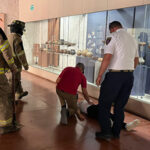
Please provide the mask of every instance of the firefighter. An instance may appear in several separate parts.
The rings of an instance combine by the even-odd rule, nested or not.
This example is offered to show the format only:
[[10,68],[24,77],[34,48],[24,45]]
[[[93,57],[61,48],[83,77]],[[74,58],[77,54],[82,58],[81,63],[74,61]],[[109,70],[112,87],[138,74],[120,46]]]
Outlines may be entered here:
[[9,42],[11,47],[13,56],[14,58],[15,64],[17,67],[18,71],[15,75],[15,99],[18,100],[27,95],[28,95],[28,93],[27,91],[23,91],[23,89],[21,83],[21,74],[22,68],[23,66],[25,70],[28,70],[28,65],[24,49],[22,39],[23,32],[25,29],[25,23],[21,21],[17,20],[15,20],[9,25],[8,26],[10,27],[10,31],[11,33],[8,37]]
[[0,134],[6,133],[14,131],[18,130],[17,129],[17,128],[13,123],[13,107],[12,103],[13,101],[13,97],[11,91],[11,89],[8,82],[7,78],[5,74],[8,70],[11,70],[12,73],[16,73],[17,72],[17,68],[15,65],[11,50],[9,43],[5,34],[1,28],[0,29]]

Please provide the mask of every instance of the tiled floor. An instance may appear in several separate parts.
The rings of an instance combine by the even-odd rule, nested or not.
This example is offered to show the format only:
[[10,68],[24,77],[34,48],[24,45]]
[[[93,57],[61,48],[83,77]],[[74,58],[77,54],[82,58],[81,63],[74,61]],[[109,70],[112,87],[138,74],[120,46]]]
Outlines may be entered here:
[[71,118],[68,126],[63,126],[59,124],[60,118],[60,105],[57,97],[55,91],[55,84],[48,81],[35,76],[24,72],[23,75],[23,85],[24,89],[29,91],[29,95],[22,100],[19,104],[17,110],[17,115],[18,119],[23,126],[19,132],[4,135],[0,135],[0,150],[150,150],[150,121],[145,120],[132,114],[126,113],[126,122],[131,121],[136,118],[140,119],[141,123],[133,132],[121,131],[121,136],[119,140],[112,140],[108,142],[100,140],[96,140],[94,135],[95,131],[99,130],[99,125],[95,120],[89,119],[83,122],[80,121],[75,118]]

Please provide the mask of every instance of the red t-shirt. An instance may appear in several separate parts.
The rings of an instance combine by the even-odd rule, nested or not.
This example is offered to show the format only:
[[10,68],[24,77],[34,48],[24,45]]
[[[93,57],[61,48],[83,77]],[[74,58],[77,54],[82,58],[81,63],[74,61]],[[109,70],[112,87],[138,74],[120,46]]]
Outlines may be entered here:
[[61,78],[59,84],[58,82],[57,87],[60,91],[61,90],[70,94],[76,95],[77,93],[78,85],[79,87],[80,83],[82,88],[86,88],[87,84],[86,79],[84,75],[80,70],[78,67],[69,67],[65,68],[59,76]]

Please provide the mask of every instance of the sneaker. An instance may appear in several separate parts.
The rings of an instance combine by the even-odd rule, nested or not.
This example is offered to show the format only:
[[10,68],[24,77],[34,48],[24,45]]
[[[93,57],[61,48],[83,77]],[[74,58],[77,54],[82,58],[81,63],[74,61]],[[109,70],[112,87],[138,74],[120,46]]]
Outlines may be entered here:
[[61,124],[63,124],[67,125],[68,123],[68,119],[67,114],[68,112],[66,108],[64,106],[61,111],[61,121],[60,119]]
[[133,120],[133,121],[126,124],[126,129],[127,131],[131,131],[132,130],[140,124],[140,120],[138,119],[137,119]]
[[113,139],[113,134],[109,133],[105,134],[107,133],[100,132],[96,132],[95,134],[97,139],[110,140],[112,137]]
[[18,99],[22,99],[21,98],[28,95],[28,91],[23,91],[25,92],[22,92],[18,98]]

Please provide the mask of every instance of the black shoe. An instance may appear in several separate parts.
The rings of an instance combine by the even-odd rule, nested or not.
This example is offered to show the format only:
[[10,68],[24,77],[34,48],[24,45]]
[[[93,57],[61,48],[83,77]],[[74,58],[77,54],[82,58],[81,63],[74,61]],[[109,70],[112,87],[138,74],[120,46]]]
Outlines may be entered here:
[[101,132],[96,132],[95,134],[97,139],[110,140],[112,137],[113,139],[113,134],[111,133],[106,133],[108,134]]
[[2,127],[0,131],[1,131],[0,134],[5,134],[13,132],[18,132],[16,131],[20,130],[21,127],[12,125],[13,126],[10,126]]
[[121,137],[118,135],[113,135],[114,140],[115,139],[119,139]]
[[18,99],[22,99],[21,98],[28,95],[28,91],[24,91],[26,92],[22,92],[19,97]]
[[61,118],[60,122],[63,124],[67,125],[68,123],[68,110],[64,107],[62,107],[61,114]]
[[15,105],[18,105],[19,101],[20,100],[15,100]]

